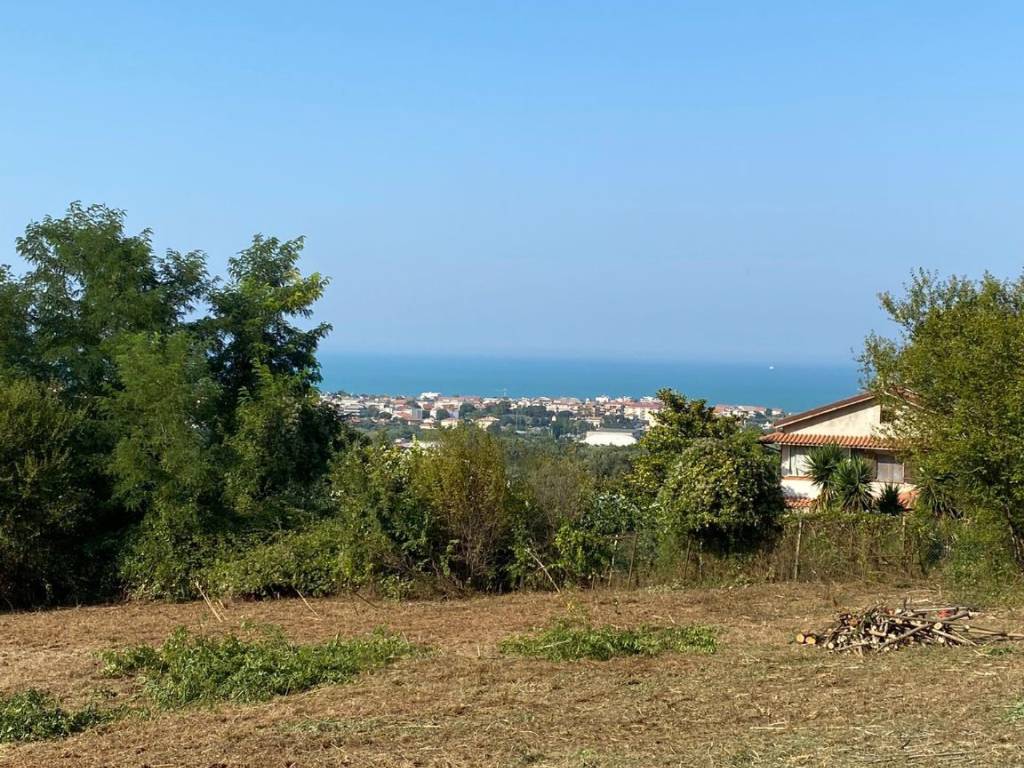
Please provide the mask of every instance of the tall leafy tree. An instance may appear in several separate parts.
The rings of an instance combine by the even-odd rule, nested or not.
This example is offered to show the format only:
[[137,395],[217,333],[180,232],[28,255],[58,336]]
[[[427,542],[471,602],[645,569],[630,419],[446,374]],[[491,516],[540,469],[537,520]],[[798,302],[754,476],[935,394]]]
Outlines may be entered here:
[[921,480],[927,485],[943,485],[940,497],[954,497],[959,508],[1001,520],[1019,564],[1024,565],[1024,353],[1024,278],[1003,281],[988,274],[978,281],[960,277],[944,278],[922,271],[914,274],[903,295],[881,294],[881,304],[900,331],[894,339],[873,335],[867,339],[863,362],[888,415],[891,435],[899,440]]
[[43,375],[60,383],[62,392],[71,396],[100,394],[116,382],[113,355],[121,333],[165,331],[179,324],[206,290],[205,258],[198,251],[184,254],[172,250],[162,257],[154,255],[149,229],[135,235],[125,234],[124,212],[101,205],[86,206],[74,202],[64,216],[31,223],[16,241],[17,252],[32,267],[23,282],[30,295],[29,320],[39,362],[45,366]]
[[304,277],[296,267],[303,247],[303,238],[285,241],[270,237],[256,236],[250,246],[229,261],[229,283],[211,292],[212,318],[204,326],[211,336],[213,370],[220,380],[227,398],[235,401],[244,390],[254,395],[261,385],[262,370],[273,376],[287,376],[301,389],[309,390],[321,379],[316,353],[319,342],[330,330],[330,324],[320,323],[304,329],[296,323],[311,317],[313,305],[322,295],[328,281],[317,273]]
[[216,443],[216,410],[220,388],[209,373],[206,358],[189,333],[179,331],[172,334],[135,334],[122,337],[115,360],[121,385],[105,407],[118,435],[108,468],[115,481],[114,493],[123,506],[136,512],[142,522],[125,563],[125,574],[131,588],[141,593],[182,597],[192,594],[190,576],[201,564],[208,535],[228,527],[221,503],[223,456]]

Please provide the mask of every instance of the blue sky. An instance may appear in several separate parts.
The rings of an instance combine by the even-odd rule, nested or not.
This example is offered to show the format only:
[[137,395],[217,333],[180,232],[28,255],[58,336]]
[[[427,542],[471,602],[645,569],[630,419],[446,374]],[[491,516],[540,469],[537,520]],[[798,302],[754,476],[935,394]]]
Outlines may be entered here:
[[916,265],[967,274],[1018,275],[1024,241],[1024,6],[1016,3],[477,2],[428,3],[4,3],[0,48],[0,260],[15,263],[13,240],[26,224],[77,199],[125,208],[132,228],[153,227],[158,247],[204,248],[216,270],[255,233],[308,236],[305,264],[334,278],[317,316],[335,324],[328,350],[824,363],[847,361],[870,329],[886,330],[874,294],[898,288]]

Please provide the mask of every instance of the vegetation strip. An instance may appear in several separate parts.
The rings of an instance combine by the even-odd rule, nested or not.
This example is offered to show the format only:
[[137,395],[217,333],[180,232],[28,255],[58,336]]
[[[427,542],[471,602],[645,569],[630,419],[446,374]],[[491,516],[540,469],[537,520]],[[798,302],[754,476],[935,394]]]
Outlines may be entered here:
[[365,637],[349,639],[336,638],[320,644],[298,645],[288,642],[278,628],[266,628],[254,639],[248,640],[232,635],[219,638],[192,634],[180,627],[159,647],[141,645],[103,653],[104,673],[112,677],[137,677],[143,681],[145,691],[160,707],[169,708],[222,701],[251,702],[305,690],[321,685],[347,682],[361,673],[382,667],[417,652],[418,648],[399,635],[381,629]]
[[32,741],[66,737],[112,719],[117,715],[113,712],[105,712],[91,704],[79,710],[65,709],[51,694],[33,688],[0,697],[0,743]]
[[589,659],[603,661],[620,656],[652,656],[667,652],[691,652],[713,653],[717,646],[715,632],[710,628],[702,626],[658,627],[645,625],[633,628],[620,629],[609,625],[598,627],[569,620],[561,620],[550,627],[532,635],[518,635],[505,639],[499,647],[503,653],[542,658],[554,661]]

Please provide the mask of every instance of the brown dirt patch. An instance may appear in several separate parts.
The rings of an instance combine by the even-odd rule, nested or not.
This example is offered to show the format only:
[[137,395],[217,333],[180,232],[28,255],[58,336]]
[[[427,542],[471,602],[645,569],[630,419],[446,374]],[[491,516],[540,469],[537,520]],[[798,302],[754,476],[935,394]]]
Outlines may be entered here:
[[[0,691],[36,686],[77,702],[97,688],[113,689],[119,698],[130,697],[131,688],[100,677],[96,651],[138,642],[160,643],[176,625],[218,632],[237,629],[245,622],[273,623],[302,643],[385,625],[437,649],[431,656],[406,660],[347,685],[324,688],[255,705],[156,713],[152,718],[127,720],[62,741],[0,747],[0,766],[296,766],[539,766],[576,767],[719,766],[1024,765],[1024,725],[1008,722],[1006,708],[1024,694],[1024,649],[996,656],[968,650],[912,649],[875,658],[838,656],[791,644],[796,630],[824,624],[835,610],[910,596],[942,599],[926,589],[762,585],[734,590],[597,591],[568,594],[521,594],[446,602],[378,603],[375,608],[352,597],[309,601],[318,616],[299,600],[229,604],[223,625],[202,605],[129,604],[0,616]],[[715,655],[669,655],[598,662],[557,663],[502,657],[495,651],[498,640],[564,614],[570,601],[585,608],[596,622],[626,626],[641,623],[705,623],[721,628],[721,648]],[[1021,630],[1024,612],[1000,611],[986,622]]]

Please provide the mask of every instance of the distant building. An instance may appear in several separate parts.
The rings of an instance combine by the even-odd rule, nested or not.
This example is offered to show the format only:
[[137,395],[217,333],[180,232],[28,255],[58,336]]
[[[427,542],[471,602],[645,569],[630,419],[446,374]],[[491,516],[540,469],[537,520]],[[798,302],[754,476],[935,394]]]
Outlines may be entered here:
[[632,430],[618,429],[600,429],[587,431],[582,441],[584,444],[599,446],[616,446],[623,447],[635,444],[637,440]]

